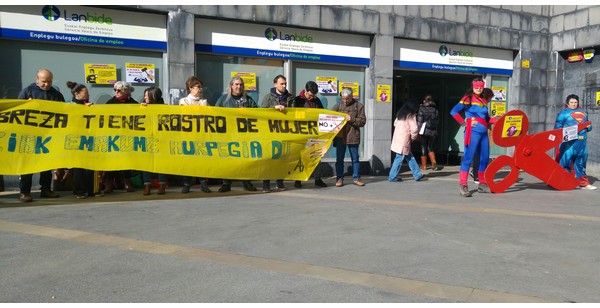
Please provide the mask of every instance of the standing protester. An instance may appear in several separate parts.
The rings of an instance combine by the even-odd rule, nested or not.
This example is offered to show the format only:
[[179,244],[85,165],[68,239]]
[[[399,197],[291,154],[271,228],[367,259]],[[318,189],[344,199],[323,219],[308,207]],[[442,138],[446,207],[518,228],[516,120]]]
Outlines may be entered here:
[[[470,169],[469,174],[473,179],[474,183],[479,184],[479,176],[478,172],[479,164],[479,148],[474,154],[472,162],[472,166]],[[484,88],[482,93],[481,96],[489,103],[490,102],[494,95],[493,90],[489,88]]]
[[347,147],[352,161],[353,175],[353,183],[358,186],[363,186],[365,185],[360,176],[359,146],[360,142],[360,128],[366,124],[366,118],[364,105],[353,98],[353,93],[351,88],[343,88],[341,92],[341,102],[334,105],[332,110],[337,112],[346,113],[346,123],[336,137],[335,143],[336,149],[336,187],[343,187],[344,175],[344,160],[346,152]]
[[[105,194],[96,190],[96,186],[94,182],[95,178],[95,171],[93,170],[81,168],[72,168],[71,171],[73,174],[73,192],[79,200],[89,197],[102,196]],[[90,107],[95,104],[89,101],[89,92],[87,88],[84,84],[79,84],[72,81],[67,81],[67,87],[71,89],[73,103]]]
[[[484,178],[484,172],[489,162],[489,147],[488,128],[490,121],[495,122],[495,119],[490,119],[487,106],[487,101],[482,95],[485,84],[482,78],[475,78],[472,82],[472,87],[469,88],[462,99],[454,106],[450,113],[453,118],[460,124],[465,124],[464,155],[460,168],[459,175],[459,191],[461,196],[466,197],[471,197],[471,193],[468,188],[468,174],[471,163],[475,153],[479,150],[480,163],[478,169],[478,175],[480,182],[478,188],[478,192],[483,193],[491,192]],[[461,117],[460,112],[464,112],[466,120]]]
[[[560,144],[558,158],[560,165],[570,174],[572,166],[575,172],[575,176],[579,183],[580,188],[592,190],[596,190],[598,188],[590,184],[586,172],[586,166],[588,153],[587,150],[587,133],[592,130],[592,124],[578,132],[576,139],[564,141]],[[587,113],[579,106],[579,96],[572,94],[566,97],[565,107],[557,116],[554,129],[564,128],[588,121]]]
[[[283,111],[287,107],[292,106],[294,98],[287,90],[287,82],[286,78],[282,75],[278,75],[273,79],[274,86],[269,93],[264,96],[261,105],[262,108],[274,108],[279,111]],[[263,180],[263,192],[267,193],[271,192],[270,180]],[[276,190],[286,190],[286,187],[284,186],[283,179],[278,179],[280,180],[276,180]]]
[[[136,100],[132,98],[131,94],[134,90],[130,83],[122,81],[117,81],[113,86],[115,94],[112,98],[107,101],[106,104],[139,104]],[[105,172],[104,177],[105,193],[109,193],[113,191],[114,186],[116,185],[116,181],[118,177],[122,177],[124,181],[125,188],[127,192],[134,192],[135,190],[133,187],[131,180],[132,172],[131,170],[123,170],[121,171],[109,171]]]
[[[218,107],[239,108],[257,108],[257,105],[253,98],[246,93],[243,80],[238,75],[231,78],[226,93],[221,96],[214,105]],[[223,179],[223,183],[218,192],[226,192],[231,190],[232,179]],[[244,180],[242,181],[244,189],[248,191],[255,191],[257,190],[249,180]]]
[[[151,195],[151,186],[152,176],[157,176],[159,181],[159,187],[157,191],[158,196],[166,193],[167,181],[167,175],[162,173],[157,174],[145,171],[143,171],[142,174],[143,185],[144,185],[143,195]],[[151,104],[164,104],[164,100],[162,96],[162,91],[157,87],[152,86],[152,87],[147,88],[144,92],[143,102],[140,104],[143,106],[147,106]]]
[[416,140],[419,131],[417,125],[416,116],[418,107],[418,103],[416,99],[408,99],[398,111],[394,123],[394,132],[391,144],[391,150],[395,153],[395,157],[389,172],[388,181],[393,182],[399,182],[402,180],[398,176],[402,163],[405,158],[416,182],[423,179],[424,175],[420,171],[419,166],[411,151],[411,142]]
[[[179,99],[179,106],[207,106],[209,105],[207,100],[203,98],[203,83],[198,77],[194,76],[190,76],[186,81],[186,88],[189,96]],[[192,185],[192,181],[196,178],[189,176],[183,176],[183,182],[182,193],[189,193]],[[200,178],[201,190],[206,193],[210,193],[211,191],[208,186],[206,178]]]
[[[17,99],[37,99],[64,102],[65,100],[63,95],[59,91],[52,87],[53,79],[53,74],[47,69],[39,69],[36,74],[35,82],[20,91]],[[52,170],[40,172],[39,184],[41,185],[41,189],[40,198],[58,198],[59,194],[51,190],[52,176]],[[19,200],[22,202],[30,202],[34,200],[31,196],[31,191],[33,174],[27,174],[23,175],[20,175],[20,195]]]
[[435,171],[438,171],[444,168],[437,165],[435,154],[433,150],[433,144],[437,135],[437,131],[439,122],[439,114],[431,95],[426,95],[423,100],[419,108],[417,115],[417,123],[419,131],[421,147],[421,170],[426,170],[427,158],[428,156],[432,164],[431,169]]
[[[308,81],[303,89],[298,96],[294,98],[294,102],[293,103],[294,107],[305,108],[318,108],[323,109],[323,105],[319,98],[316,96],[318,92],[318,85],[313,81]],[[315,185],[319,187],[327,187],[327,184],[322,181],[322,172],[321,161],[315,168],[313,172],[313,176],[315,181]],[[301,181],[295,181],[294,185],[297,189],[302,187]]]

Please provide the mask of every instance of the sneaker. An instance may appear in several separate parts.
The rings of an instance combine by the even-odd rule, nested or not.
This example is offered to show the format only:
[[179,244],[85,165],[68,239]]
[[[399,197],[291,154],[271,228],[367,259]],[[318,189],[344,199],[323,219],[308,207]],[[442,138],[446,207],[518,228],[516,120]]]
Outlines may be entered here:
[[59,194],[53,191],[49,190],[42,190],[40,194],[40,197],[43,198],[58,198],[59,196]]
[[345,184],[343,184],[343,179],[341,178],[337,180],[335,184],[336,187],[341,187]]
[[460,187],[459,192],[461,196],[466,197],[471,197],[471,194],[469,190],[467,185],[460,185]]
[[302,188],[302,184],[301,181],[295,181],[294,183],[294,187],[297,188]]
[[281,183],[279,184],[277,184],[275,188],[275,189],[279,191],[284,191],[288,189],[283,185],[285,184]]
[[20,194],[19,200],[22,202],[32,202],[33,200],[30,194]]
[[327,187],[327,184],[325,183],[320,179],[316,180],[315,181],[315,186],[322,187]]
[[416,181],[420,181],[424,179],[425,175],[423,174],[420,174],[422,175],[418,178],[414,180]]
[[89,196],[91,197],[103,197],[104,195],[104,193],[102,192],[97,192],[92,195]]
[[244,189],[248,191],[257,191],[257,190],[254,186],[251,181],[242,181]]
[[181,194],[182,193],[189,193],[191,188],[191,185],[189,184],[184,184],[182,188]]
[[396,178],[392,180],[387,180],[390,182],[401,182],[404,180],[401,178]]
[[227,184],[222,184],[222,185],[218,190],[218,192],[226,192],[231,191],[231,186]]
[[201,186],[201,191],[205,193],[209,193],[212,192],[208,186],[206,182],[207,181],[202,181]]
[[591,190],[596,190],[597,188],[597,187],[590,184],[586,185],[588,186],[583,186],[580,188],[584,189]]
[[354,184],[358,186],[365,186],[365,184],[361,179],[357,179],[353,181]]
[[87,198],[87,195],[83,194],[80,194],[75,197],[78,199],[83,199]]
[[270,193],[271,191],[270,184],[263,184],[263,193]]
[[491,193],[490,189],[488,185],[484,183],[480,183],[478,186],[478,192],[481,193]]

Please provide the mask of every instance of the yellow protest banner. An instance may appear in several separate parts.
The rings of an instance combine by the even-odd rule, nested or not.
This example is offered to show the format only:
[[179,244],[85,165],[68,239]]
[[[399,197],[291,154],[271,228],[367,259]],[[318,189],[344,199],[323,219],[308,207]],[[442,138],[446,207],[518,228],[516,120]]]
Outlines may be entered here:
[[90,107],[74,104],[40,100],[0,100],[0,170],[0,174],[10,175],[27,174],[51,169],[77,167],[98,170],[124,170],[128,169],[178,175],[249,180],[282,179],[291,180],[307,180],[328,149],[334,136],[345,123],[344,114],[324,109],[288,108],[281,112],[271,108],[227,108],[206,106],[136,105],[94,105]]

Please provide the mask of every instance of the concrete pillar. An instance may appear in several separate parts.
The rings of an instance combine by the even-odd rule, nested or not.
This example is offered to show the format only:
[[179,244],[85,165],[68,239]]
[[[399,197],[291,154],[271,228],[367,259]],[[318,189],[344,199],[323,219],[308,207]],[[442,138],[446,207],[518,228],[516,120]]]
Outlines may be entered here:
[[165,100],[171,104],[178,104],[178,99],[187,95],[185,84],[186,79],[190,76],[195,75],[195,56],[194,33],[194,15],[186,12],[178,11],[170,11],[168,16],[167,27],[168,57],[165,65],[168,70],[168,80],[169,96],[165,95]]
[[[371,63],[367,73],[367,80],[365,101],[367,121],[365,132],[365,142],[368,146],[365,152],[365,158],[369,159],[373,175],[386,175],[391,164],[390,145],[392,133],[392,103],[376,103],[376,97],[377,93],[376,84],[383,84],[393,86],[393,59],[394,37],[391,35],[383,35],[379,34],[374,37],[371,47]],[[392,95],[392,100],[395,99]]]

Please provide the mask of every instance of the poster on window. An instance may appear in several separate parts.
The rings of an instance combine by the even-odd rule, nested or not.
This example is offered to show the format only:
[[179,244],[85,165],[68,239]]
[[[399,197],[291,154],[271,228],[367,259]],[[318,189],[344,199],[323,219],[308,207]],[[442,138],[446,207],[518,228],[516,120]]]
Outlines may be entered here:
[[323,76],[316,76],[316,82],[318,86],[319,92],[319,93],[326,94],[334,94],[338,92],[338,88],[337,77]]
[[492,86],[492,90],[494,94],[493,100],[500,101],[506,101],[506,87],[504,87]]
[[352,94],[354,99],[358,99],[360,95],[359,94],[359,86],[358,82],[342,82],[340,81],[339,83],[340,93],[343,88],[349,88],[352,90]]
[[499,117],[503,116],[506,112],[506,102],[492,101],[491,106],[491,116],[494,117]]
[[155,68],[154,64],[127,63],[126,64],[126,81],[131,83],[135,83],[154,84],[155,82]]
[[244,83],[244,89],[247,91],[257,91],[257,88],[256,73],[252,72],[231,72],[231,77],[239,76],[242,79]]
[[84,64],[85,76],[86,83],[91,84],[113,84],[117,82],[117,77],[116,64]]

